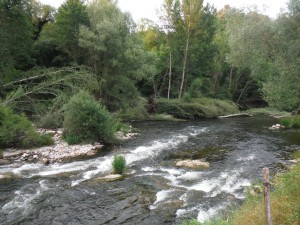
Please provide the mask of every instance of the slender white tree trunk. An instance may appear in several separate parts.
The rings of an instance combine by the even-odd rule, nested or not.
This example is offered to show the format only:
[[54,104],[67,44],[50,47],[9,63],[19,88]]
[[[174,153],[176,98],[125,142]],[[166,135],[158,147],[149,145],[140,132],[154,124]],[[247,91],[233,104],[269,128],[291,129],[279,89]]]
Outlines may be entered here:
[[170,49],[169,58],[169,76],[168,91],[168,99],[170,99],[171,82],[172,76],[172,54]]
[[189,46],[190,30],[190,25],[188,25],[187,35],[186,44],[184,52],[184,58],[183,65],[182,76],[180,88],[179,95],[179,100],[182,97],[184,84],[186,82],[185,78],[186,72],[186,67],[188,54]]

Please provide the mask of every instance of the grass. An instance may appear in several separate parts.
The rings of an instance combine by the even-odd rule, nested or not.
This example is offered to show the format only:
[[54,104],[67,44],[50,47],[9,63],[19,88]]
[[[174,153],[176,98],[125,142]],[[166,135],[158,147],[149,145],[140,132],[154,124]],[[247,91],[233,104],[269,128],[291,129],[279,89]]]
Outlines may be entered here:
[[[273,180],[273,188],[274,190],[271,194],[271,210],[272,214],[273,224],[288,225],[300,225],[300,199],[299,195],[300,191],[300,164],[298,164],[293,167],[289,169],[289,171],[282,174],[277,175]],[[203,224],[208,225],[221,225],[225,224],[234,225],[262,225],[266,224],[265,219],[263,196],[251,196],[249,195],[243,205],[238,209],[232,212],[227,220],[220,220],[203,223]],[[183,225],[198,225],[202,224],[194,220],[192,221],[183,223]],[[293,154],[296,158],[300,157],[300,151]]]
[[280,111],[276,109],[268,107],[264,108],[255,108],[247,110],[246,113],[248,113],[254,115],[259,115],[264,114],[262,115],[278,116],[288,116],[291,114],[289,113],[284,111]]
[[172,115],[177,118],[189,119],[198,118],[215,118],[222,115],[232,114],[238,112],[238,108],[233,102],[203,97],[204,98],[194,98],[187,102],[187,101],[175,99],[159,99],[157,102],[157,113],[168,114]]
[[117,155],[119,156],[114,156],[114,159],[112,163],[113,169],[115,174],[123,174],[125,170],[126,166],[126,161],[124,157],[125,156]]
[[293,159],[300,159],[300,150],[296,151],[292,154]]

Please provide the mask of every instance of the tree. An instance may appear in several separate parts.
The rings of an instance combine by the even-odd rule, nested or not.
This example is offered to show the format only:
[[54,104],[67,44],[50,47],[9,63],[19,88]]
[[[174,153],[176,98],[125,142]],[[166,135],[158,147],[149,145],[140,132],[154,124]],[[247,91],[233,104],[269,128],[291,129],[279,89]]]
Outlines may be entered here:
[[299,1],[289,0],[288,7],[289,11],[281,15],[277,20],[275,26],[275,46],[273,50],[276,55],[274,62],[275,67],[277,72],[264,83],[262,90],[265,98],[270,105],[279,109],[291,111],[299,107],[300,101],[300,92],[299,88],[300,82],[299,69],[300,71],[299,56],[300,47],[299,49],[300,37],[299,29],[300,21],[300,6]]
[[66,54],[67,58],[65,64],[73,63],[82,64],[83,60],[85,56],[83,51],[79,44],[79,27],[82,25],[89,26],[89,20],[87,12],[86,7],[83,0],[68,0],[63,4],[61,5],[56,16],[55,27],[54,26],[55,32],[55,39],[59,49]]
[[90,2],[87,9],[90,22],[90,26],[80,26],[80,46],[87,51],[87,56],[84,63],[92,68],[98,79],[101,84],[100,90],[98,94],[103,100],[109,109],[115,110],[132,106],[137,102],[138,93],[135,84],[143,79],[151,78],[156,71],[153,66],[156,59],[154,54],[148,53],[145,50],[144,44],[139,36],[134,32],[135,26],[129,14],[121,12],[114,1],[104,0]]
[[189,51],[190,39],[193,32],[198,28],[199,22],[202,16],[202,12],[203,0],[184,0],[182,3],[183,23],[184,28],[186,37],[185,38],[184,56],[183,60],[182,75],[179,93],[179,98],[181,98],[182,97],[184,85],[186,81],[186,71],[188,55]]
[[43,28],[46,24],[50,22],[54,22],[54,17],[55,9],[49,5],[45,5],[40,3],[39,1],[33,0],[32,3],[31,7],[32,21],[33,24],[36,29],[34,32],[34,40],[37,40]]
[[0,3],[0,44],[0,67],[1,79],[11,79],[6,77],[6,73],[9,73],[7,68],[23,69],[27,69],[34,65],[34,59],[32,58],[33,48],[33,36],[34,28],[31,22],[30,14],[27,10],[28,6],[27,1],[23,0],[18,1],[2,0]]

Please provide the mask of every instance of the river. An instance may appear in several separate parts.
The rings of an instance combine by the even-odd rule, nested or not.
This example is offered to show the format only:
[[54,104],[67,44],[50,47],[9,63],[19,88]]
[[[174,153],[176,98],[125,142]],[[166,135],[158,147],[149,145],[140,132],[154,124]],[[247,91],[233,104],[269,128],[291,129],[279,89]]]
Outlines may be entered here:
[[[46,166],[40,164],[19,162],[6,166],[0,166],[0,174],[11,173],[15,178],[0,181],[0,225],[23,224],[63,225],[70,224],[85,224],[89,225],[110,224],[145,224],[149,225],[164,224],[180,224],[185,220],[196,218],[201,222],[219,215],[243,201],[246,189],[253,180],[260,180],[262,168],[267,165],[274,172],[283,164],[288,163],[290,153],[300,148],[300,133],[296,130],[270,130],[269,127],[276,123],[275,119],[268,117],[251,117],[247,118],[239,118],[177,122],[137,122],[132,125],[140,130],[141,135],[121,145],[105,149],[93,158]],[[128,165],[127,174],[122,180],[108,183],[96,179],[112,172],[111,162],[115,154],[121,154],[125,156]],[[193,170],[175,167],[175,161],[180,159],[204,159],[211,164],[208,170]]]

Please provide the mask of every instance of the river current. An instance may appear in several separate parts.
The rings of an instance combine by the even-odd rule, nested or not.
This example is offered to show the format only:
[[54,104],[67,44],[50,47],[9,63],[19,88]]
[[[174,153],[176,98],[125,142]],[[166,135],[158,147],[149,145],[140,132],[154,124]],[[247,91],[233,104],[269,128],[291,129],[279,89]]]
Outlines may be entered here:
[[[120,145],[104,149],[96,157],[66,163],[54,164],[48,166],[33,163],[17,162],[7,166],[0,166],[0,174],[13,174],[15,178],[0,181],[0,225],[23,224],[63,225],[70,224],[85,224],[89,225],[110,224],[143,224],[147,225],[164,224],[179,224],[194,217],[202,221],[219,216],[242,202],[245,197],[245,193],[251,182],[260,180],[263,167],[268,166],[274,174],[283,164],[287,164],[291,152],[300,149],[300,133],[296,130],[270,130],[269,127],[276,123],[275,119],[268,117],[250,117],[248,118],[239,118],[175,122],[137,122],[132,125],[138,128],[141,134],[135,138]],[[116,154],[123,154],[128,165],[127,174],[122,180],[113,182],[103,182],[97,178],[112,173],[111,161]],[[211,166],[205,170],[194,170],[176,167],[175,162],[181,159],[205,159]]]

